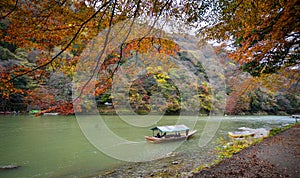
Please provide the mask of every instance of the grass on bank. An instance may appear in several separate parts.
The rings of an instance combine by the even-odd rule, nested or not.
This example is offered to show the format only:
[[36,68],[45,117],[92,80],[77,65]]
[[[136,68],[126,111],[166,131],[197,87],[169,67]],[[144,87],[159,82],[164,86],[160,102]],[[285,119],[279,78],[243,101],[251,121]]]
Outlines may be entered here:
[[[198,173],[203,170],[207,169],[219,163],[223,160],[231,157],[239,152],[244,149],[254,145],[263,141],[263,138],[256,138],[248,137],[244,139],[233,139],[229,140],[222,137],[217,140],[217,145],[219,145],[215,147],[214,152],[217,156],[217,157],[212,163],[208,164],[204,164],[200,166],[189,172],[177,172],[180,168],[180,164],[176,165],[173,165],[167,169],[167,171],[158,172],[154,175],[150,177],[153,177],[157,178],[180,177],[192,177],[193,173]],[[288,125],[270,130],[269,137],[273,136],[286,130],[290,128],[296,124],[290,124]]]
[[[216,146],[214,151],[217,155],[217,159],[212,162],[213,163],[208,164],[204,164],[197,168],[193,170],[192,169],[192,173],[197,173],[201,171],[219,163],[223,160],[231,157],[239,152],[244,149],[254,145],[263,141],[263,138],[254,138],[248,137],[244,139],[232,139],[229,143],[228,140],[221,137],[217,140],[218,146]],[[269,137],[273,136],[286,130],[290,128],[294,125],[298,124],[300,123],[294,123],[296,124],[291,124],[281,127],[270,130]]]

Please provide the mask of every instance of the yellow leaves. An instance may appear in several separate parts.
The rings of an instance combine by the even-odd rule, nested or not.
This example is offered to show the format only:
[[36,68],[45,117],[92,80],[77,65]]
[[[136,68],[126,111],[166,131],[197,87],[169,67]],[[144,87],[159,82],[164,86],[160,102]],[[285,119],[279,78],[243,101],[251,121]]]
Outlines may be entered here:
[[165,66],[158,66],[156,67],[147,67],[147,75],[152,74],[158,83],[162,84],[167,83],[167,79],[171,78],[169,77],[167,71],[170,69],[164,70],[163,67],[165,68]]
[[162,72],[164,73],[160,73],[155,76],[157,78],[161,78],[168,79],[169,77],[166,72]]
[[160,78],[155,76],[154,78],[155,78],[157,82],[163,84],[161,83],[166,83],[167,82],[164,78]]

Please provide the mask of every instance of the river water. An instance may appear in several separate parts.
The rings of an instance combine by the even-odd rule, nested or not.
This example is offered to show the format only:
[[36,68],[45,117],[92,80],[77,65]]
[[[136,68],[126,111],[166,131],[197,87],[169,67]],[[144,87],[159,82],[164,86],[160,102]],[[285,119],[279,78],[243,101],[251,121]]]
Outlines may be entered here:
[[[103,153],[110,150],[102,150],[88,137],[88,131],[83,131],[80,129],[88,129],[84,126],[85,121],[78,121],[75,116],[48,116],[36,117],[28,115],[10,116],[2,116],[0,118],[0,133],[1,137],[0,152],[0,165],[17,165],[22,166],[17,169],[11,170],[0,170],[0,177],[82,177],[94,175],[104,170],[115,169],[136,163],[127,162],[118,159],[118,154],[109,156]],[[180,122],[188,125],[192,121],[198,131],[194,138],[176,146],[176,150],[167,151],[180,155],[182,159],[190,160],[197,159],[197,162],[191,162],[190,168],[197,166],[213,155],[211,151],[216,144],[216,140],[221,137],[226,137],[228,131],[233,131],[240,127],[262,128],[273,128],[294,122],[294,120],[286,116],[233,116],[220,118],[216,116],[211,118],[222,119],[220,125],[215,124],[213,130],[217,130],[211,141],[203,147],[199,147],[199,140],[207,122],[210,118],[205,117],[193,118],[190,116],[185,118]],[[135,144],[140,143],[144,146],[143,150],[147,152],[160,153],[162,152],[153,150],[161,148],[145,142],[144,136],[153,134],[148,128],[152,126],[133,126],[126,123],[117,116],[103,116],[101,124],[105,124],[110,131],[116,135]],[[119,153],[119,158],[123,159],[122,155],[137,155],[132,161],[144,160],[143,155],[134,149],[119,146],[114,143],[109,149]],[[163,118],[159,118],[158,125],[170,125],[178,123],[178,116],[164,116]],[[90,118],[97,116],[85,116],[88,124]],[[105,136],[101,136],[95,135],[101,140]],[[148,170],[146,171],[151,171],[151,166],[146,166]],[[161,146],[167,148],[171,143]],[[91,129],[102,129],[98,126]],[[110,145],[109,137],[106,142]],[[145,156],[145,160],[151,159]],[[147,165],[148,161],[142,164]]]

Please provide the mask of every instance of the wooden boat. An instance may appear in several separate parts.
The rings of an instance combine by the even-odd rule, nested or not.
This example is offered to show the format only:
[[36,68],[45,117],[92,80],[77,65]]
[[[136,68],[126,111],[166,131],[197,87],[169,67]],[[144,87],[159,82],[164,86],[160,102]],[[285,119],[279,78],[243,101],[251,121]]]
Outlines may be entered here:
[[292,115],[291,118],[294,118],[297,123],[299,118],[300,120],[300,115]]
[[0,169],[15,169],[20,167],[22,166],[14,165],[3,165],[5,166],[0,166]]
[[149,129],[153,131],[153,135],[151,136],[145,136],[145,138],[148,142],[153,143],[158,143],[174,141],[189,139],[191,137],[198,131],[196,130],[194,130],[190,131],[190,130],[187,126],[183,125],[174,125],[170,126],[157,126]]
[[44,116],[55,116],[59,115],[59,113],[43,113]]
[[[240,130],[243,132],[247,132],[254,133],[253,139],[254,138],[265,138],[269,136],[270,132],[270,130],[269,129],[261,128],[256,128],[256,129],[245,127],[241,127],[237,129]],[[250,133],[246,133],[246,135],[249,135],[249,134]],[[250,134],[251,137],[253,135],[251,134]]]
[[300,115],[293,115],[290,117],[295,118],[300,118]]
[[239,132],[228,132],[228,136],[232,138],[243,138],[248,137],[252,137],[256,134],[254,132],[246,131],[243,131]]

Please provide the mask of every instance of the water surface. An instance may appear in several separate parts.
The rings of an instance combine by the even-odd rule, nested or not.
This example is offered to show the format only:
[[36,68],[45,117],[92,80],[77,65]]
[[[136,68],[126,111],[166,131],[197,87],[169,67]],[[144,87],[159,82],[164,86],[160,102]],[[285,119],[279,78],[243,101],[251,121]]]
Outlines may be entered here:
[[[0,133],[1,137],[0,154],[0,165],[5,165],[12,164],[22,166],[14,170],[0,170],[0,177],[82,177],[96,174],[104,170],[130,163],[109,157],[93,146],[84,135],[80,128],[75,116],[48,116],[38,117],[24,115],[20,116],[0,116]],[[285,116],[236,116],[232,117],[224,117],[216,134],[210,144],[205,147],[199,147],[199,139],[208,118],[202,117],[198,118],[195,127],[198,131],[194,138],[181,145],[175,152],[179,153],[187,159],[200,159],[204,159],[212,154],[211,150],[220,136],[226,137],[228,131],[233,131],[240,127],[244,127],[259,128],[259,127],[270,128],[278,127],[284,124],[293,123],[295,120]],[[103,118],[105,123],[112,132],[124,139],[139,143],[145,143],[144,136],[153,134],[147,127],[134,127],[121,120],[118,116],[104,116]],[[178,120],[178,116],[165,116],[157,123],[160,125],[168,125],[175,124]],[[181,122],[189,122],[196,118],[186,117]],[[130,154],[130,150],[124,150],[124,152]],[[153,146],[149,145],[148,150]],[[91,118],[96,116],[87,116]]]

